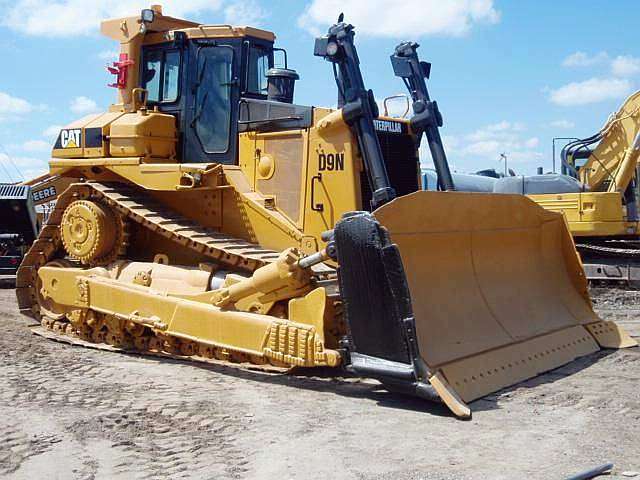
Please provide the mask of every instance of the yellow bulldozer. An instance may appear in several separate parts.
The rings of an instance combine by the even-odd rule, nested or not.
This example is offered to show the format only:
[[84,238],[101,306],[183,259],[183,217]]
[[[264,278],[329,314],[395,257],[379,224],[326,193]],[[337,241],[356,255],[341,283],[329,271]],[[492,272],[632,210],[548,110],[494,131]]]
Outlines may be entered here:
[[[120,349],[279,367],[333,367],[378,380],[389,390],[443,402],[459,417],[470,417],[468,402],[606,347],[616,348],[636,344],[619,326],[600,320],[592,310],[584,272],[562,215],[545,210],[523,196],[454,192],[438,131],[442,119],[425,86],[430,64],[418,61],[415,44],[400,44],[391,57],[394,69],[410,89],[415,114],[409,121],[379,117],[373,93],[365,88],[354,41],[354,27],[341,19],[316,41],[313,54],[328,61],[334,69],[339,99],[337,110],[293,104],[294,85],[299,75],[287,65],[285,51],[274,47],[275,34],[258,28],[203,25],[163,15],[157,5],[139,15],[102,22],[102,33],[119,42],[122,51],[112,67],[119,100],[106,112],[81,119],[61,129],[51,155],[50,174],[79,179],[59,195],[55,208],[19,270],[16,290],[21,311],[40,320],[49,333]],[[420,191],[418,146],[425,135],[439,172],[441,192]],[[285,59],[276,69],[275,56]]]

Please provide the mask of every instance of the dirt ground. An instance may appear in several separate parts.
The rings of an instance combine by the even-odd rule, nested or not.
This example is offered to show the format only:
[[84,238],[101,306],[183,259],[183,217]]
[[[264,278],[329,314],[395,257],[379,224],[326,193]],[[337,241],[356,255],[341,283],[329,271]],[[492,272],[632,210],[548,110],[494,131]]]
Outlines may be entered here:
[[[369,381],[269,374],[216,365],[204,365],[99,351],[57,343],[31,334],[27,328],[29,320],[17,314],[13,290],[0,290],[0,477],[11,479],[175,479],[399,479],[560,479],[609,461],[615,464],[614,474],[605,478],[630,478],[621,474],[640,470],[640,350],[604,351],[472,404],[474,415],[471,421],[457,421],[442,406],[388,394]],[[620,320],[635,336],[640,335],[640,292],[607,294],[595,291],[596,306],[605,318]]]

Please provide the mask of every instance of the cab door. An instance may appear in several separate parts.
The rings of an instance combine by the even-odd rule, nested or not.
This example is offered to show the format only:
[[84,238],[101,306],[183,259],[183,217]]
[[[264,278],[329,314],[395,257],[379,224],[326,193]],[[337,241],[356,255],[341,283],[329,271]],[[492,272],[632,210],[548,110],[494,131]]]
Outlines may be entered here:
[[237,46],[230,44],[207,42],[191,42],[189,53],[191,59],[188,78],[189,90],[189,98],[187,104],[184,135],[184,162],[197,162],[235,164],[237,153],[237,132],[239,89],[238,63],[235,59]]

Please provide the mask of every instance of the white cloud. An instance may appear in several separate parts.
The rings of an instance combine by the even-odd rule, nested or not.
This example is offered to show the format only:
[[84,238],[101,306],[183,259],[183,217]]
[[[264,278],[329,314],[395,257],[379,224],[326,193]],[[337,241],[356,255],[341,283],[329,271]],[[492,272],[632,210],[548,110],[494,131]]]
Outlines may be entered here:
[[500,21],[500,13],[494,6],[494,0],[408,0],[392,6],[388,0],[313,0],[304,13],[298,18],[298,25],[314,35],[325,32],[327,27],[336,22],[338,12],[345,12],[345,21],[355,25],[357,32],[372,36],[400,38],[416,37],[425,35],[462,36],[468,33],[474,25],[479,23],[494,24]]
[[[115,2],[111,0],[17,0],[3,13],[0,24],[18,32],[36,36],[59,37],[66,37],[92,34],[98,32],[100,23],[103,19],[137,15],[144,8],[149,8],[150,0],[135,0],[124,2]],[[218,12],[222,5],[222,0],[163,0],[163,10],[166,15],[177,17],[192,17],[198,14]]]
[[502,121],[498,123],[485,126],[466,136],[468,141],[475,142],[481,142],[494,139],[501,136],[504,140],[505,137],[512,138],[516,132],[523,132],[526,128],[524,124],[520,122],[511,123],[513,122]]
[[575,123],[571,121],[563,119],[559,119],[561,120],[557,120],[550,122],[549,126],[553,128],[560,129],[571,129],[575,128]]
[[54,138],[58,136],[60,132],[60,131],[63,127],[60,125],[52,125],[48,127],[42,132],[42,136],[49,138]]
[[631,77],[637,75],[640,71],[640,59],[629,55],[619,56],[612,60],[611,65],[612,71],[615,76],[622,77]]
[[35,108],[29,102],[21,98],[15,97],[3,92],[0,92],[0,116],[7,115],[18,115],[30,113]]
[[498,157],[501,151],[503,151],[502,145],[505,145],[501,142],[496,140],[482,140],[467,144],[461,152],[465,155],[474,155],[486,157]]
[[[29,179],[42,175],[48,171],[48,164],[47,160],[40,158],[17,156],[13,156],[9,158],[6,154],[0,152],[0,163],[7,165],[11,163],[18,169],[22,177]],[[0,170],[0,178],[4,178],[7,180],[15,180],[19,176],[14,168],[8,168],[11,175],[10,179],[3,170]]]
[[601,102],[607,100],[623,98],[631,92],[632,86],[628,80],[616,78],[592,78],[588,80],[580,82],[573,82],[563,86],[550,92],[550,98],[551,102],[561,106],[578,106]]
[[520,131],[524,129],[524,125],[521,123],[514,123],[503,121],[498,123],[489,125],[484,128],[484,130],[492,132],[498,132],[512,130]]
[[[482,169],[491,168],[501,169],[503,164],[500,155],[506,153],[510,167],[514,167],[519,173],[534,172],[544,158],[544,154],[539,151],[540,143],[539,138],[526,136],[527,127],[521,122],[515,122],[503,121],[498,123],[487,125],[467,134],[454,136],[450,135],[443,136],[443,143],[451,164],[455,163],[465,171],[477,171]],[[427,147],[423,147],[421,153],[422,162],[427,164],[430,157]]]
[[110,61],[117,61],[119,56],[119,50],[115,49],[110,49],[108,50],[104,50],[98,53],[98,58],[102,60]]
[[591,55],[584,52],[578,51],[568,56],[563,60],[562,65],[565,67],[585,67],[592,66],[603,63],[607,61],[609,57],[606,52],[601,52],[597,54]]
[[609,54],[603,51],[593,55],[588,54],[584,52],[578,51],[566,57],[561,64],[565,67],[591,67],[608,63],[614,76],[624,78],[628,78],[640,73],[640,59],[629,55],[620,55],[614,58],[610,58]]
[[91,99],[84,96],[80,96],[73,99],[70,104],[70,108],[73,113],[80,114],[96,113],[99,109],[95,101]]
[[22,98],[16,97],[4,92],[0,91],[0,122],[1,122],[11,119],[15,119],[35,111],[47,111],[47,106],[43,104],[33,104]]
[[263,20],[268,17],[268,13],[256,0],[240,0],[230,4],[224,8],[225,23],[236,25],[247,25],[256,27],[261,25]]
[[43,152],[50,151],[52,147],[51,143],[41,140],[27,140],[20,146],[22,151],[29,152]]
[[[582,81],[571,82],[556,89],[545,89],[549,94],[550,101],[561,106],[579,106],[623,98],[632,91],[633,85],[630,79],[636,75],[640,74],[640,59],[629,55],[622,55],[612,58],[605,52],[592,55],[582,52],[576,52],[563,60],[563,67],[588,67],[600,64],[607,63],[611,70],[612,76],[608,77],[595,77]],[[562,120],[550,123],[550,126],[557,128],[573,128],[575,123]]]
[[442,135],[441,137],[444,145],[445,151],[445,152],[449,152],[449,150],[453,151],[454,150],[460,146],[460,141],[459,137],[452,135]]

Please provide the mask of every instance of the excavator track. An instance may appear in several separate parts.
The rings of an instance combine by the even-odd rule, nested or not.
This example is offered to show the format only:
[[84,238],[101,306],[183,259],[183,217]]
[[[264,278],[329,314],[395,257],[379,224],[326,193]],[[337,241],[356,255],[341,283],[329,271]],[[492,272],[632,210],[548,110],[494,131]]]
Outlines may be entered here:
[[640,284],[640,247],[636,241],[608,241],[597,243],[576,243],[576,247],[582,258],[586,276],[592,285],[605,286],[616,288],[625,287],[629,289],[637,289]]
[[109,206],[126,221],[136,223],[193,251],[195,255],[203,255],[224,266],[249,273],[277,259],[279,254],[255,244],[204,227],[170,210],[145,193],[127,185],[88,182],[72,184],[59,198],[49,220],[25,257],[17,276],[16,291],[21,312],[36,319],[49,334],[44,336],[67,336],[72,343],[102,345],[106,348],[162,355],[178,355],[182,358],[195,357],[221,360],[236,363],[269,364],[284,371],[284,365],[265,358],[253,358],[246,354],[195,342],[182,340],[155,332],[149,328],[127,328],[126,322],[86,309],[78,310],[73,321],[63,315],[52,315],[48,309],[43,309],[38,299],[38,269],[58,257],[63,248],[60,233],[60,226],[63,214],[68,205],[77,200],[92,200]]
[[622,248],[596,244],[583,244],[577,243],[576,246],[579,252],[586,252],[599,254],[614,257],[624,258],[627,257],[632,257],[640,259],[640,248]]

